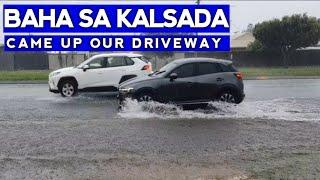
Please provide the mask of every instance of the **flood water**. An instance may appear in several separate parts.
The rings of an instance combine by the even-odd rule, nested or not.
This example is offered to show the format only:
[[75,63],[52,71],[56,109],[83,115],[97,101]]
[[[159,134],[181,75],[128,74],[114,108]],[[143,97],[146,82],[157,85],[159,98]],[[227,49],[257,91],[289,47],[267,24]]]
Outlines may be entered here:
[[319,175],[318,167],[320,162],[318,153],[320,141],[320,80],[314,79],[301,79],[297,80],[252,80],[244,82],[246,97],[240,105],[232,105],[224,103],[212,102],[208,108],[193,111],[181,109],[173,105],[162,104],[153,102],[149,103],[138,103],[130,100],[120,113],[115,94],[105,93],[94,93],[82,94],[73,98],[63,98],[58,94],[49,93],[47,84],[0,84],[0,179],[77,179],[85,177],[89,179],[139,179],[143,176],[147,179],[188,179],[185,177],[198,177],[220,173],[241,175],[252,171],[265,175],[260,170],[275,167],[270,173],[284,178],[283,173],[289,172],[292,177],[309,177],[306,179],[316,179]]

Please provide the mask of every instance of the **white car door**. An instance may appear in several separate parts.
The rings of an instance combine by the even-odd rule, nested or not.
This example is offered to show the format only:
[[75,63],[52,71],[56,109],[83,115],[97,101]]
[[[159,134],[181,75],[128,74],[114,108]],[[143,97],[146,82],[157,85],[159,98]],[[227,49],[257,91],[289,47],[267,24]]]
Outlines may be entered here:
[[95,87],[100,86],[102,80],[103,81],[104,81],[103,76],[103,74],[106,68],[106,60],[108,60],[104,57],[100,57],[94,59],[87,64],[89,67],[89,69],[84,70],[78,73],[76,77],[78,81],[79,87],[81,89],[91,87]]
[[125,57],[121,56],[115,56],[113,57],[108,57],[107,60],[106,68],[103,69],[100,75],[101,77],[98,78],[102,81],[100,81],[99,86],[111,86],[118,87],[119,82],[122,76],[126,74],[127,68]]

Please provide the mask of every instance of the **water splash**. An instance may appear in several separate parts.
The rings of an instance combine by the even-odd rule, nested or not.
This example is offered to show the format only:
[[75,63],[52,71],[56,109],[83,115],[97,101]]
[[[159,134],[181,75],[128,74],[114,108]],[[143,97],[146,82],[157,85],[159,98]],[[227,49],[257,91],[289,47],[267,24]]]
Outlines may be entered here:
[[182,108],[172,104],[164,104],[156,102],[142,102],[140,103],[134,100],[127,100],[123,108],[118,115],[123,118],[130,119],[146,119],[150,118],[169,119],[177,119],[181,118],[186,119],[198,118],[211,119],[220,119],[224,118],[241,119],[253,119],[257,118],[264,119],[273,119],[299,121],[316,121],[320,120],[320,99],[302,98],[281,98],[279,99],[256,101],[246,101],[238,105],[220,102],[210,102],[206,108],[193,110],[183,110]]

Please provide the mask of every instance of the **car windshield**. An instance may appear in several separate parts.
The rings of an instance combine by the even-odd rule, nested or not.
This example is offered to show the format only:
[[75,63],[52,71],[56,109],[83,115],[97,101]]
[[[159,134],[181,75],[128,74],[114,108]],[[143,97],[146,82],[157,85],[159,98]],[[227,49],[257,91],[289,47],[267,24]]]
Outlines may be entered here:
[[176,67],[177,63],[168,63],[168,64],[164,66],[158,71],[156,71],[150,74],[149,76],[156,76],[168,71],[169,71],[175,67]]
[[159,70],[159,72],[163,71],[167,71],[173,69],[175,66],[176,68],[177,63],[173,62],[171,63],[170,63],[166,65]]
[[89,63],[91,61],[97,57],[95,56],[93,56],[89,58],[77,65],[74,67],[80,68],[85,65]]
[[150,74],[148,75],[151,76],[156,76],[165,72],[166,71],[156,71]]

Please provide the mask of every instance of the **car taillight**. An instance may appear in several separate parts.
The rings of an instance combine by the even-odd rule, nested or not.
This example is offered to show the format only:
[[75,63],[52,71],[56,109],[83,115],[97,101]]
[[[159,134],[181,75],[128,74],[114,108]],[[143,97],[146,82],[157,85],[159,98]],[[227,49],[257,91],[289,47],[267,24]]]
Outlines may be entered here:
[[243,78],[243,73],[239,72],[233,74],[237,77],[238,80],[242,80]]
[[150,62],[149,63],[143,66],[141,70],[144,70],[148,72],[152,72],[152,66]]

